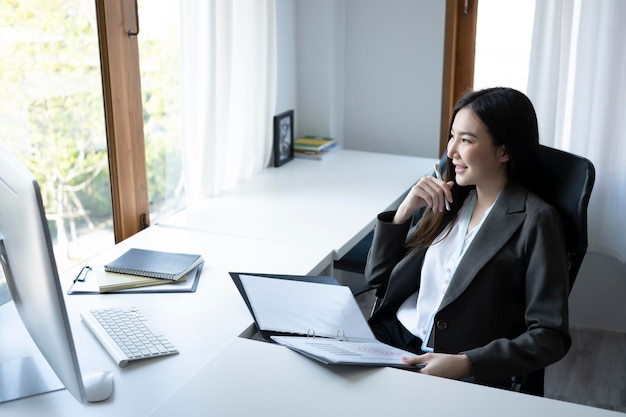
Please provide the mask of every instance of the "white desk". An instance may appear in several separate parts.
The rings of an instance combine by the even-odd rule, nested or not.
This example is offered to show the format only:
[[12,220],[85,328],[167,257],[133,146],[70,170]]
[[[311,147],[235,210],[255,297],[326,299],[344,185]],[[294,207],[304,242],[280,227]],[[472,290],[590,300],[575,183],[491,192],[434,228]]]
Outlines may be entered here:
[[[279,242],[262,242],[238,237],[217,235],[180,229],[152,226],[91,260],[89,264],[96,269],[133,246],[153,249],[200,253],[206,259],[196,293],[67,295],[65,299],[82,372],[109,370],[114,372],[114,395],[103,403],[81,405],[65,390],[0,404],[0,415],[5,416],[143,416],[160,401],[178,389],[194,374],[253,322],[245,305],[229,275],[229,271],[285,274],[314,275],[332,256],[329,252],[315,247],[307,248]],[[126,368],[117,367],[99,343],[80,320],[80,312],[96,306],[135,305],[147,314],[179,349],[180,354],[131,364]],[[0,359],[26,356],[35,349],[31,342],[22,341],[26,334],[12,302],[0,308]],[[66,292],[74,275],[69,274],[63,278],[62,286]],[[9,348],[7,340],[15,341]]]
[[155,408],[151,417],[167,417],[182,415],[186,417],[203,416],[235,417],[256,415],[313,417],[326,416],[341,416],[378,417],[391,415],[406,416],[414,415],[454,417],[463,416],[501,417],[552,416],[624,416],[620,413],[450,380],[423,375],[413,372],[389,368],[326,366],[277,345],[238,338],[195,375],[180,389]]
[[214,198],[207,199],[197,207],[186,209],[160,222],[164,226],[171,226],[251,238],[325,247],[333,251],[335,259],[342,257],[373,228],[376,216],[381,212],[397,206],[402,196],[421,176],[431,173],[436,159],[373,153],[340,149],[331,159],[320,161],[295,159],[277,169],[269,169]]

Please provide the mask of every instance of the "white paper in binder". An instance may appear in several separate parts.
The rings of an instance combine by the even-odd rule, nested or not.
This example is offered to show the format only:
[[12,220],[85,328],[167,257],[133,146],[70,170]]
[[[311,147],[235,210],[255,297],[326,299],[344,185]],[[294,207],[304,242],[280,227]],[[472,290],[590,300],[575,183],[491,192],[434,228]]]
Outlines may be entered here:
[[374,339],[373,333],[365,320],[353,295],[349,288],[345,286],[321,284],[315,283],[245,275],[240,275],[241,281],[256,316],[258,326],[263,330],[326,337],[337,337],[339,331],[343,331],[343,336],[348,338],[365,339]]

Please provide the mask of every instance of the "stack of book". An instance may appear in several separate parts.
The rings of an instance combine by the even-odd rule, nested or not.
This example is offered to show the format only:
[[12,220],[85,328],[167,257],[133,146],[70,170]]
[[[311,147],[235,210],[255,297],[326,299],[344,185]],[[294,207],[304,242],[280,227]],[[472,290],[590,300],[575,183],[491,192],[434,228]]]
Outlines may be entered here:
[[319,160],[323,159],[330,155],[337,147],[337,143],[334,138],[315,136],[304,136],[294,140],[294,155],[295,157]]
[[[176,253],[132,248],[116,259],[104,266],[105,275],[98,275],[99,287],[99,292],[103,293],[143,287],[167,284],[178,284],[187,282],[189,275],[194,274],[191,278],[195,280],[197,276],[196,268],[200,268],[204,261],[201,255],[193,254]],[[188,290],[193,291],[193,287]]]

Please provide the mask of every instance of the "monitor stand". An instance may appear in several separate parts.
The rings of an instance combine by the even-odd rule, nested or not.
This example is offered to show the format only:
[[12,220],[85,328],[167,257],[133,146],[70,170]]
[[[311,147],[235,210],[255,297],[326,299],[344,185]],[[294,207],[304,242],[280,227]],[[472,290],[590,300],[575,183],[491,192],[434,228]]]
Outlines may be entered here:
[[31,356],[0,363],[0,403],[6,402],[39,394],[60,390],[65,388],[42,355],[39,353]]

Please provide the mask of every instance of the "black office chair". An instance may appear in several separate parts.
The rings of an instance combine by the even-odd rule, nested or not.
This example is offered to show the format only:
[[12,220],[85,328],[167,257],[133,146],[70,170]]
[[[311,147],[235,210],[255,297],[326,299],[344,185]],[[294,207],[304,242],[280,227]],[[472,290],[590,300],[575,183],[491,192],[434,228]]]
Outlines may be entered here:
[[[541,145],[540,154],[543,180],[541,189],[536,192],[559,212],[564,228],[568,258],[569,285],[571,291],[588,247],[587,214],[588,205],[595,180],[595,169],[592,163],[588,159],[560,150]],[[364,273],[367,256],[373,237],[372,231],[341,259],[335,262],[334,268],[359,273]],[[525,379],[514,377],[511,389],[537,395],[543,395],[544,387],[544,369],[530,374]],[[352,289],[355,296],[373,289],[366,284]],[[379,287],[373,309],[384,294]],[[439,166],[445,166],[446,155],[443,155]]]
[[[541,145],[540,154],[543,180],[541,189],[536,192],[559,212],[564,229],[568,261],[570,293],[588,248],[587,210],[595,180],[595,168],[590,160],[567,152]],[[542,396],[544,391],[544,377],[545,371],[544,369],[528,374],[525,379],[514,377],[511,389]]]
[[560,150],[541,145],[540,155],[542,166],[542,175],[545,180],[542,184],[543,188],[538,192],[542,198],[559,212],[563,225],[568,253],[570,286],[571,291],[588,247],[587,212],[590,199],[595,180],[595,168],[591,161],[585,158]]

